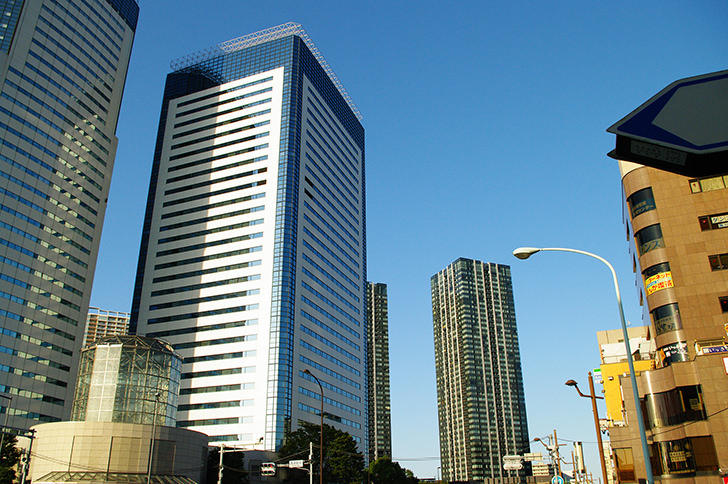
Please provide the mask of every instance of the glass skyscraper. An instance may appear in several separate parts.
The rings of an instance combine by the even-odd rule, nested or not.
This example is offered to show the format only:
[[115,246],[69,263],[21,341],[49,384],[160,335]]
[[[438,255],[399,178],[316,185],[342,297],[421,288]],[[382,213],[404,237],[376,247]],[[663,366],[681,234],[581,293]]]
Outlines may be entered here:
[[[366,250],[364,154],[364,134],[358,111],[323,57],[300,25],[290,23],[229,41],[175,62],[166,82],[150,185],[131,316],[133,332],[166,339],[183,358],[178,425],[206,433],[213,443],[255,444],[273,450],[281,444],[286,431],[298,428],[299,421],[319,422],[322,397],[325,422],[350,433],[365,451],[367,447],[366,336]],[[323,397],[316,380],[303,371],[308,370],[322,383]]]
[[115,133],[139,8],[134,0],[9,0],[0,2],[0,172],[0,386],[1,404],[9,426],[26,428],[39,421],[56,421],[70,417],[76,369],[83,339],[88,306],[117,143]]
[[445,481],[480,481],[493,478],[496,482],[525,482],[526,471],[507,471],[503,469],[503,456],[521,454],[529,448],[529,443],[524,392],[510,270],[509,266],[460,258],[432,277],[431,281],[442,477]]
[[368,377],[369,433],[369,460],[372,462],[381,457],[385,456],[392,457],[390,382],[388,320],[388,300],[386,284],[368,282],[367,303]]

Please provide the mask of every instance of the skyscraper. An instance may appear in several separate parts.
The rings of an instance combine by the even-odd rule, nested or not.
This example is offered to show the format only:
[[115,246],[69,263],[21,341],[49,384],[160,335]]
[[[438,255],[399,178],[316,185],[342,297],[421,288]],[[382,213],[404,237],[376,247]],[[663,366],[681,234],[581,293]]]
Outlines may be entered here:
[[[652,470],[656,479],[678,479],[682,482],[705,483],[718,480],[728,466],[728,416],[725,411],[728,392],[728,325],[728,230],[728,176],[724,175],[695,179],[627,162],[620,162],[624,201],[624,214],[643,312],[644,323],[649,326],[656,350],[654,357],[656,368],[640,371],[636,377],[645,424]],[[619,479],[634,481],[645,477],[645,468],[634,404],[631,398],[623,398],[622,403],[626,426],[611,427],[610,433]],[[621,395],[633,394],[629,378],[619,377]]]
[[212,442],[263,444],[267,450],[279,447],[287,429],[296,430],[299,421],[319,422],[322,397],[325,422],[346,431],[367,449],[366,338],[366,255],[364,161],[364,132],[356,109],[327,63],[300,25],[291,23],[229,41],[175,62],[166,82],[132,308],[132,331],[168,340],[183,358],[178,424],[210,435]]
[[[76,368],[84,334],[86,317],[117,144],[115,133],[139,8],[135,0],[36,0],[32,1],[5,1],[0,4],[3,20],[0,26],[0,237],[0,326],[0,392],[11,397],[8,425],[25,428],[38,421],[56,421],[70,416]],[[8,412],[6,399],[2,399],[3,411]]]
[[377,459],[384,456],[392,457],[390,391],[389,343],[388,332],[388,307],[387,288],[386,284],[369,282],[367,294],[367,327],[368,353],[367,357],[368,373],[369,451],[369,460],[373,462]]
[[431,281],[442,474],[443,479],[449,481],[480,481],[493,478],[498,482],[525,482],[525,471],[504,471],[502,456],[523,453],[529,446],[525,401],[510,270],[509,266],[460,258],[432,277]]

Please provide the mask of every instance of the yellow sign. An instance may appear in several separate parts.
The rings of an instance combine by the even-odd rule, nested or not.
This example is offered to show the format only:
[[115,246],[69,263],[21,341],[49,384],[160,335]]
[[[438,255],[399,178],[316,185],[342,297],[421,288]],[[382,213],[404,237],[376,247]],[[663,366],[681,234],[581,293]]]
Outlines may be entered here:
[[656,274],[646,279],[645,280],[645,284],[647,296],[655,292],[664,289],[674,287],[671,272],[667,271]]

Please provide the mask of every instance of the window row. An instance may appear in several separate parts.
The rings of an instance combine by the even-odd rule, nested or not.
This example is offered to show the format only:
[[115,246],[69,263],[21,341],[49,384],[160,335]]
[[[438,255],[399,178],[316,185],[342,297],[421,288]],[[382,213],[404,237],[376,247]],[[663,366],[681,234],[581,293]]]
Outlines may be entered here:
[[203,326],[198,326],[182,328],[174,330],[162,331],[150,333],[147,333],[147,336],[155,338],[164,338],[170,336],[174,336],[190,334],[195,334],[204,332],[236,328],[257,325],[259,320],[255,319],[247,319],[249,320],[244,320],[225,323],[221,323]]

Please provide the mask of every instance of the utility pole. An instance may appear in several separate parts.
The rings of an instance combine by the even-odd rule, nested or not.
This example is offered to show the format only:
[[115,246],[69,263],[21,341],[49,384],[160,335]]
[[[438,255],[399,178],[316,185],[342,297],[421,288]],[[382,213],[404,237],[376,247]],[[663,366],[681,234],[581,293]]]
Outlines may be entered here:
[[553,433],[554,441],[554,451],[556,455],[557,476],[561,477],[562,476],[560,460],[559,447],[557,438],[556,429],[555,428]]

